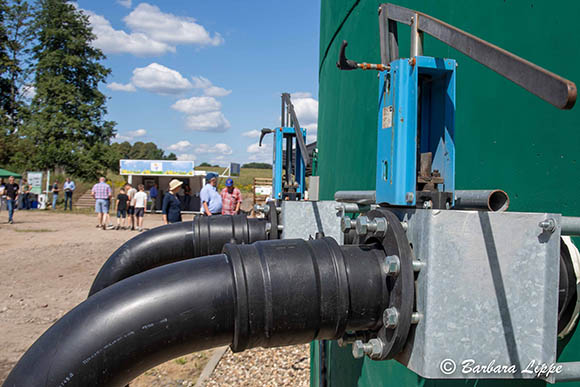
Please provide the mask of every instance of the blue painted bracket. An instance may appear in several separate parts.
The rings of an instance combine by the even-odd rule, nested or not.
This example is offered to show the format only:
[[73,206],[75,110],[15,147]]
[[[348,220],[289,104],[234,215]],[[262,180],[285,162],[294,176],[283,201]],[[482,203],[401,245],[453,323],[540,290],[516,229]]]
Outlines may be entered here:
[[400,206],[414,206],[416,202],[418,164],[421,153],[432,152],[432,171],[438,170],[445,183],[438,185],[438,191],[454,193],[455,165],[455,149],[454,144],[456,64],[455,60],[420,56],[410,59],[401,59],[393,61],[389,70],[380,72],[379,89],[379,106],[377,148],[376,202]]

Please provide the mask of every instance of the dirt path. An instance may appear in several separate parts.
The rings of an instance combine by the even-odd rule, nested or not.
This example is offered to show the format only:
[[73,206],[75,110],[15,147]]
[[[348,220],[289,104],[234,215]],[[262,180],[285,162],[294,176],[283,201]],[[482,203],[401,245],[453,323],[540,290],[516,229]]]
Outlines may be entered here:
[[[25,351],[42,333],[67,312],[86,298],[94,277],[107,258],[127,240],[137,235],[136,231],[99,230],[95,228],[96,220],[95,215],[28,211],[16,211],[14,225],[6,224],[7,213],[3,210],[0,215],[0,329],[2,339],[0,343],[0,384],[4,380],[16,362]],[[209,381],[208,385],[293,385],[307,385],[309,366],[307,345],[283,349],[255,350],[233,356],[230,352]],[[175,359],[148,371],[131,383],[131,387],[160,386],[193,386],[212,352],[206,351]],[[162,225],[161,215],[146,215],[144,223],[146,229]],[[186,215],[184,220],[191,220],[191,215]]]

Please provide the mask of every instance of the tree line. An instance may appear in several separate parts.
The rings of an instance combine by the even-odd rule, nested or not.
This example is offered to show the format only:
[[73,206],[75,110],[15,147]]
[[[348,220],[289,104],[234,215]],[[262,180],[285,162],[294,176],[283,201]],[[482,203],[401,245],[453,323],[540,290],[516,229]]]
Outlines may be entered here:
[[57,169],[82,178],[93,178],[109,169],[118,170],[118,160],[122,158],[147,159],[176,159],[174,154],[167,155],[153,143],[113,143],[116,123],[105,119],[107,112],[106,97],[99,89],[112,71],[102,63],[106,58],[102,51],[91,44],[97,38],[92,31],[88,18],[74,4],[64,0],[0,0],[0,165],[19,171]]

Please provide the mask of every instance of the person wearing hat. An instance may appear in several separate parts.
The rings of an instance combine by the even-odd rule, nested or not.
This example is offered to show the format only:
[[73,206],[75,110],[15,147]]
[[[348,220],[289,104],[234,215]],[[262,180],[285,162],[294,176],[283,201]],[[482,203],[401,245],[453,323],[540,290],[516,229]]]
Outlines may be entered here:
[[200,192],[200,198],[202,211],[204,215],[209,216],[216,215],[220,215],[222,211],[222,202],[221,197],[216,188],[218,175],[211,172],[206,175],[206,184]]
[[177,196],[177,192],[181,189],[183,182],[176,179],[172,179],[169,184],[169,191],[165,194],[163,199],[162,208],[163,220],[165,224],[180,222],[182,221],[181,214],[181,202]]
[[242,198],[241,193],[239,189],[234,187],[233,179],[228,178],[225,183],[225,188],[223,188],[221,192],[222,204],[222,215],[234,215],[239,213],[240,207],[242,202]]

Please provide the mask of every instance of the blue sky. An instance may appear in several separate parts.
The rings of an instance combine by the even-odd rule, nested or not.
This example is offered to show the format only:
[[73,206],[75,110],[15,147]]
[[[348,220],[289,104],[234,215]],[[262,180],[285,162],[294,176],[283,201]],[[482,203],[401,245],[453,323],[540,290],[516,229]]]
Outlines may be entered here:
[[265,142],[267,147],[257,148],[259,128],[280,126],[280,93],[291,92],[301,125],[309,130],[309,142],[315,139],[317,118],[318,62],[320,1],[299,0],[290,2],[273,0],[256,1],[128,0],[77,0],[78,5],[88,16],[98,39],[93,43],[107,55],[106,65],[113,71],[102,91],[109,97],[107,119],[117,121],[118,141],[152,141],[162,148],[175,153],[182,159],[193,159],[198,163],[205,161],[226,166],[231,162],[271,161],[271,136]]

